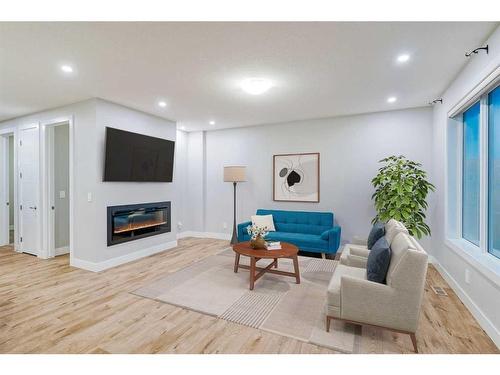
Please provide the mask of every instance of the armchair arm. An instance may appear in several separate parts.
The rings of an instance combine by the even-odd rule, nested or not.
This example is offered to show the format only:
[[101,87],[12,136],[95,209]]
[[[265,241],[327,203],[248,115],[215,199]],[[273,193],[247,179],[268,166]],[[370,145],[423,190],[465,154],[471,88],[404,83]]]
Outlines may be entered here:
[[339,226],[335,226],[327,232],[328,234],[328,249],[329,249],[331,253],[336,253],[340,245],[341,237],[341,229]]
[[246,228],[253,223],[251,221],[247,221],[239,224],[238,224],[237,228],[237,232],[238,240],[239,241],[241,242],[245,240],[246,236],[248,236],[247,230]]
[[368,257],[370,253],[370,250],[363,248],[355,246],[350,246],[350,254],[356,256],[365,258],[369,258]]
[[352,240],[352,244],[365,246],[365,248],[367,244],[367,240],[366,238],[362,238],[358,236],[354,236],[354,238]]
[[347,265],[354,267],[361,268],[366,268],[368,259],[365,257],[358,256],[356,255],[348,254],[346,255],[347,261]]
[[415,332],[418,322],[419,308],[415,308],[410,301],[413,297],[404,294],[387,285],[348,276],[342,276],[341,281],[341,317],[344,319],[389,328],[411,332]]

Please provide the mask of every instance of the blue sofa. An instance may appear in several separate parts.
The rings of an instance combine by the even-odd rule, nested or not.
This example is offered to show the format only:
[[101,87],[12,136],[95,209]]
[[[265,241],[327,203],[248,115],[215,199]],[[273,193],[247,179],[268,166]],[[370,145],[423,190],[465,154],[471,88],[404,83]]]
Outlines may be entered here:
[[[296,245],[299,249],[304,251],[331,254],[335,254],[339,248],[341,233],[341,228],[334,225],[334,217],[333,213],[327,212],[311,212],[258,209],[256,215],[267,215],[272,214],[276,231],[270,233],[266,236],[266,240],[288,242]],[[249,241],[250,237],[247,232],[247,227],[251,224],[251,220],[238,225],[238,242]]]

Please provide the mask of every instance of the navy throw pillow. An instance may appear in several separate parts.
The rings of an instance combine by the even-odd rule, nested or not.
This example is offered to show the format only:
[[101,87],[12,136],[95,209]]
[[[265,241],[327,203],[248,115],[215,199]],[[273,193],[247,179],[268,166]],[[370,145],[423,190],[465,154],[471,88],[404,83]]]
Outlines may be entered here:
[[382,237],[385,235],[385,224],[379,221],[374,224],[369,234],[367,241],[367,247],[368,249],[372,249],[373,245]]
[[380,283],[385,283],[385,281],[391,258],[391,251],[388,243],[384,235],[374,244],[369,254],[367,262],[367,280]]

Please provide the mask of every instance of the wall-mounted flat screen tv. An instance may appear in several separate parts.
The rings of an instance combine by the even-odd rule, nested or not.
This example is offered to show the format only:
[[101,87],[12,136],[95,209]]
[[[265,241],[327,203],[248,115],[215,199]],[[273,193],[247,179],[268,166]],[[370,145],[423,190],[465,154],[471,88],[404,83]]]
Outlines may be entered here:
[[104,181],[164,182],[172,182],[173,175],[175,142],[163,139],[107,127],[106,134]]

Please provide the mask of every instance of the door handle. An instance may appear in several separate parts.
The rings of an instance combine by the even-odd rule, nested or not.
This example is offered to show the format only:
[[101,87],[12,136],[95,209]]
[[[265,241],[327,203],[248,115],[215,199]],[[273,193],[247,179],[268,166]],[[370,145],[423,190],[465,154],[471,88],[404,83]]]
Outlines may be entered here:
[[28,208],[35,210],[38,208],[35,206],[31,207]]

